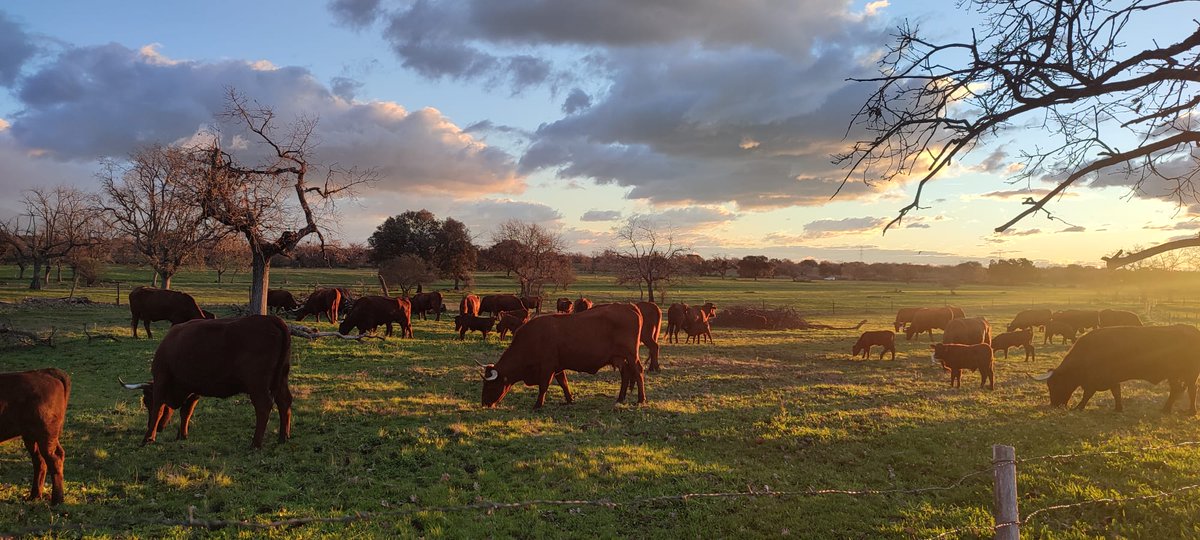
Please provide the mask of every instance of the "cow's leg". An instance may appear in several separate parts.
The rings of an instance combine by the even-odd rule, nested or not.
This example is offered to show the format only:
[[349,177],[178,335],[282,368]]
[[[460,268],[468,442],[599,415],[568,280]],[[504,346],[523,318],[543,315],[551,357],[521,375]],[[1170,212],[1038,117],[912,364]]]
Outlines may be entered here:
[[555,374],[555,379],[558,385],[562,388],[564,396],[565,403],[569,404],[573,402],[573,397],[570,391],[568,384],[567,376],[565,375],[565,371],[561,371]]
[[1072,410],[1081,410],[1084,408],[1095,392],[1095,390],[1085,387],[1082,399]]
[[393,325],[391,321],[387,322],[385,326],[386,330],[385,333],[385,337],[389,337],[393,335]]
[[1121,388],[1119,383],[1114,385],[1110,388],[1114,401],[1114,410],[1117,412],[1123,412],[1123,404],[1121,394]]
[[43,487],[46,471],[46,463],[41,455],[38,446],[38,442],[32,438],[25,436],[23,441],[32,463],[33,469],[30,491],[26,499],[31,501],[40,499],[42,495],[42,485]]
[[274,397],[275,404],[278,410],[280,424],[279,428],[278,441],[281,444],[290,438],[291,426],[291,408],[293,401],[293,397],[289,387],[285,380],[281,385],[281,387]]
[[149,339],[153,338],[150,325],[151,323],[152,322],[148,319],[144,319],[146,320],[143,320],[143,325],[145,329],[147,335]]
[[54,449],[52,453],[54,457],[54,462],[48,464],[52,475],[52,487],[51,504],[56,505],[62,503],[64,499],[64,493],[63,484],[64,480],[63,471],[65,459],[65,451],[57,439],[52,441]]
[[633,381],[637,383],[638,397],[638,404],[643,404],[646,402],[646,398],[644,386],[644,376],[643,367],[635,353],[633,358],[633,362],[630,368]]
[[134,339],[138,339],[138,325],[139,321],[135,314],[131,320],[131,329]]
[[156,432],[161,433],[166,427],[172,418],[173,410],[169,406],[165,408],[163,413],[159,420],[157,425]]
[[191,417],[198,402],[199,395],[191,395],[179,409],[180,415],[180,421],[177,440],[186,440],[188,436],[188,431]]
[[1179,395],[1183,389],[1183,385],[1182,381],[1177,381],[1168,379],[1169,391],[1169,395],[1165,404],[1162,410],[1164,414],[1169,413],[1173,407],[1176,400],[1178,399]]
[[990,390],[994,390],[994,371],[989,366],[984,368],[980,369],[981,379],[981,389],[987,384]]
[[890,344],[888,348],[890,352],[890,360],[894,361],[895,360],[896,350],[894,344]]
[[656,342],[652,342],[646,345],[649,350],[649,361],[650,359],[649,371],[655,372],[660,371],[659,359],[660,345]]
[[543,407],[548,390],[550,381],[555,378],[553,372],[549,377],[542,381],[539,381],[538,388],[538,395],[533,408],[536,410]]
[[258,391],[250,395],[251,401],[255,409],[256,421],[255,431],[251,447],[257,449],[262,447],[264,437],[267,425],[272,408],[272,400],[270,395],[264,391]]
[[62,450],[57,439],[53,438],[37,443],[37,449],[41,458],[45,464],[41,469],[40,477],[36,478],[40,497],[40,488],[48,469],[51,476],[52,484],[51,504],[60,504],[63,500],[63,488],[62,484],[63,466],[63,458],[65,454]]
[[143,446],[147,444],[152,443],[156,440],[159,422],[165,411],[168,407],[160,396],[155,396],[152,404],[147,404],[148,408],[148,421],[147,430],[142,443]]

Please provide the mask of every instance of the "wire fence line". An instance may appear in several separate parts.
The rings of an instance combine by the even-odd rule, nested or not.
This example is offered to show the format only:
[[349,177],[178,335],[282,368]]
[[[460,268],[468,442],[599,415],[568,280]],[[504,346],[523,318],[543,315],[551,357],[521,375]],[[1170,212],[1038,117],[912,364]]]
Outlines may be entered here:
[[[400,502],[402,508],[380,511],[356,511],[334,516],[303,516],[267,521],[204,519],[195,517],[196,506],[188,506],[185,519],[138,520],[86,523],[58,523],[9,531],[0,530],[0,538],[18,537],[55,532],[80,531],[107,529],[128,529],[132,527],[176,527],[213,530],[232,528],[252,530],[266,530],[317,524],[346,524],[358,522],[391,520],[420,513],[456,513],[482,511],[490,515],[496,511],[529,509],[539,507],[593,507],[609,509],[701,500],[714,500],[835,496],[864,497],[868,496],[919,495],[953,490],[967,484],[970,480],[997,472],[1000,468],[1025,463],[1045,461],[1060,461],[1105,455],[1124,454],[1176,448],[1200,446],[1200,441],[1184,441],[1176,443],[1118,450],[1043,455],[1009,460],[994,460],[989,466],[972,471],[946,484],[909,488],[809,488],[797,490],[775,490],[766,485],[759,488],[748,485],[745,490],[662,495],[620,500],[606,498],[592,499],[539,499],[510,502],[479,501],[460,505],[421,506],[413,502]],[[1006,527],[1023,526],[1049,512],[1107,504],[1120,504],[1165,498],[1200,489],[1197,483],[1149,494],[1123,497],[1107,497],[1053,505],[1037,509],[1014,521],[997,522],[990,526],[974,524],[948,530],[927,538],[931,540],[946,538],[959,533],[994,533]]]

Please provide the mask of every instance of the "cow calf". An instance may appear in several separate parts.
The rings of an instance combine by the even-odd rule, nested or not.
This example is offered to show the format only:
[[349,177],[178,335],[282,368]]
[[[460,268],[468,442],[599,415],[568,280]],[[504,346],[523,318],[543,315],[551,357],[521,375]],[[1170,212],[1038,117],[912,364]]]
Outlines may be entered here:
[[891,360],[895,360],[895,332],[883,330],[885,331],[870,331],[864,332],[853,346],[852,351],[852,356],[857,356],[861,354],[863,359],[869,358],[872,346],[882,346],[879,357],[881,361],[886,352],[891,352]]
[[59,441],[66,414],[71,385],[69,375],[55,367],[39,370],[9,373],[0,373],[0,443],[20,436],[33,464],[33,475],[28,500],[39,500],[42,496],[42,489],[48,469],[52,483],[51,504],[56,505],[63,502],[63,468],[65,453]]
[[1000,334],[992,338],[992,346],[993,350],[1003,350],[1006,360],[1008,357],[1008,349],[1012,347],[1021,346],[1025,350],[1026,362],[1034,359],[1035,351],[1032,344],[1033,332],[1032,327],[1017,331],[1012,331]]
[[492,331],[497,319],[493,317],[480,317],[463,314],[455,316],[455,326],[459,331],[459,340],[464,340],[467,333],[471,331],[477,331],[481,333],[486,341],[488,333]]
[[940,361],[943,368],[951,373],[951,387],[961,387],[961,371],[965,369],[979,371],[981,375],[981,389],[986,385],[990,389],[994,390],[994,370],[992,349],[990,345],[984,344],[965,345],[957,344],[935,344],[930,346],[933,350],[932,358],[936,362]]

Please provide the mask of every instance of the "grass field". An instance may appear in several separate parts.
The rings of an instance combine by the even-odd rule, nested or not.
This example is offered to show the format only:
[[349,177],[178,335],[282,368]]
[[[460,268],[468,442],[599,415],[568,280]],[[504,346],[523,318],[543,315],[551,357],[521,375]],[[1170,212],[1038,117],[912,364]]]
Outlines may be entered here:
[[[714,345],[663,345],[663,372],[647,375],[648,404],[613,406],[620,378],[612,371],[572,377],[577,402],[567,407],[553,388],[543,411],[532,411],[535,389],[516,388],[496,410],[479,407],[481,383],[473,359],[495,360],[505,345],[494,340],[453,340],[451,320],[415,322],[415,340],[294,342],[291,383],[296,399],[292,441],[274,444],[275,417],[264,450],[249,450],[254,414],[246,397],[200,400],[188,441],[174,441],[174,422],[154,446],[139,447],[146,418],[137,393],[120,389],[115,379],[142,380],[166,323],[156,323],[154,340],[86,343],[82,325],[128,337],[128,307],[109,304],[49,309],[0,305],[0,320],[26,330],[57,328],[56,348],[0,349],[0,371],[56,366],[70,373],[74,384],[63,442],[67,452],[65,505],[23,502],[31,466],[19,442],[0,444],[0,533],[21,534],[53,526],[67,536],[186,537],[199,532],[151,523],[186,519],[268,521],[298,517],[334,517],[361,512],[394,512],[384,519],[272,529],[271,537],[313,537],[329,535],[444,538],[515,537],[642,538],[719,537],[886,538],[927,537],[970,525],[986,528],[947,537],[990,537],[991,474],[973,476],[952,489],[915,494],[689,499],[616,506],[567,505],[495,510],[424,510],[475,503],[570,499],[623,501],[689,493],[943,486],[989,466],[991,444],[1012,444],[1020,457],[1124,449],[1200,440],[1200,419],[1158,413],[1167,389],[1138,382],[1125,384],[1126,412],[1113,413],[1111,397],[1099,394],[1082,413],[1048,409],[1045,386],[1024,376],[1058,365],[1066,347],[1038,345],[1037,361],[998,360],[996,391],[979,390],[977,374],[965,374],[962,389],[950,389],[947,374],[930,364],[927,342],[901,342],[896,361],[849,358],[856,331],[748,331],[714,328]],[[668,301],[794,306],[815,322],[849,324],[868,318],[867,330],[888,328],[896,306],[954,303],[1001,326],[1023,307],[1093,306],[1132,309],[1153,322],[1194,321],[1200,283],[1163,283],[1151,288],[1017,287],[964,286],[953,295],[932,285],[860,282],[812,282],[701,279],[672,293]],[[1022,512],[1089,499],[1146,495],[1196,482],[1200,452],[1192,446],[1019,464],[1018,483]],[[1041,513],[1023,529],[1029,538],[1175,538],[1200,536],[1200,501],[1187,492],[1178,496]],[[221,315],[244,300],[245,282],[216,286],[208,273],[177,276],[174,288],[193,293],[204,307]],[[313,284],[372,285],[370,272],[276,270],[271,285],[306,292]],[[601,276],[584,276],[566,296],[584,294],[601,302],[638,296]],[[31,293],[0,267],[0,302],[17,302]],[[508,291],[512,285],[500,276],[483,276],[476,292]],[[115,289],[109,285],[77,291],[95,301],[113,303]],[[264,532],[228,527],[203,533],[218,536],[262,536]],[[124,290],[149,273],[116,269]],[[64,297],[66,288],[56,285],[38,296]]]

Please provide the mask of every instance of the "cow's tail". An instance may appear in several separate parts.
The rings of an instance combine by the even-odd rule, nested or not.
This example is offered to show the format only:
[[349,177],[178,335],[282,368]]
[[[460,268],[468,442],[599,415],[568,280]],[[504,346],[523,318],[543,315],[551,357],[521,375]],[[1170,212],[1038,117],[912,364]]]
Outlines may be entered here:
[[290,368],[291,342],[291,333],[287,323],[277,317],[272,318],[282,332],[279,356],[277,359],[276,370],[271,386],[272,392],[277,391],[281,385],[286,383]]
[[57,368],[49,368],[46,373],[59,380],[63,387],[65,396],[69,399],[71,388],[71,383],[69,375],[63,371]]

